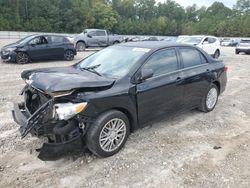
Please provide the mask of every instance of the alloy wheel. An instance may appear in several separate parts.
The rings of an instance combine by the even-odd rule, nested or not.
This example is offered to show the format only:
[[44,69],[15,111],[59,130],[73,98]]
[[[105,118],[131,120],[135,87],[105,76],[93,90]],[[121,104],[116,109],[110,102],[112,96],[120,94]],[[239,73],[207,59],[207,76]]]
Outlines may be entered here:
[[214,108],[214,107],[216,104],[218,96],[218,91],[217,93],[216,87],[215,89],[214,87],[210,89],[207,95],[206,102],[207,108],[210,109]]
[[86,44],[82,42],[78,42],[76,46],[77,51],[84,51],[86,47],[85,45]]
[[73,52],[71,50],[67,50],[64,55],[65,59],[68,60],[73,60],[74,56]]
[[19,64],[24,64],[28,63],[29,59],[28,55],[24,53],[18,53],[16,58],[16,62]]
[[126,126],[125,122],[121,119],[117,118],[114,118],[107,123],[105,124],[100,133],[99,140],[99,142],[101,149],[107,152],[111,152],[117,149],[122,143],[125,138],[126,134]]

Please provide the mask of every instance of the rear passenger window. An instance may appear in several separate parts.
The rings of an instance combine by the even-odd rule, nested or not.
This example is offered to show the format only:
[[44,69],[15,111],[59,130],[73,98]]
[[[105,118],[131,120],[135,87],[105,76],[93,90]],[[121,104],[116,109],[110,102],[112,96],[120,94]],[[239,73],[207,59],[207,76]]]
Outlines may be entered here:
[[203,55],[197,50],[193,48],[180,48],[180,52],[183,60],[184,68],[195,66],[206,63],[207,61]]
[[175,49],[165,49],[167,50],[162,50],[153,54],[150,58],[146,63],[143,68],[144,69],[152,69],[154,73],[154,76],[162,75],[168,73],[178,70],[178,63],[176,54]]
[[51,36],[51,42],[54,43],[63,43],[64,41],[64,37],[58,36]]
[[106,36],[106,35],[105,31],[96,31],[96,35],[99,36]]

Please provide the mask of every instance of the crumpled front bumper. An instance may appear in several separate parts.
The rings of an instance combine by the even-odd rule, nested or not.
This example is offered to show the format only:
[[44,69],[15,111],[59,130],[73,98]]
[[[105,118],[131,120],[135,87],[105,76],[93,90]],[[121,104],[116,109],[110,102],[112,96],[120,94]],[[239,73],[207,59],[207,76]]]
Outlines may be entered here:
[[[12,112],[13,118],[16,123],[20,125],[19,131],[20,131],[22,139],[23,138],[29,133],[30,133],[34,136],[38,136],[36,129],[42,126],[48,121],[52,113],[53,105],[53,100],[50,100],[47,102],[39,108],[36,112],[31,115],[30,114],[28,110],[26,108],[24,103],[16,104],[14,104],[14,109]],[[38,158],[45,161],[50,160],[56,160],[63,156],[76,152],[83,151],[84,147],[82,134],[75,134],[77,135],[73,137],[69,140],[67,140],[60,142],[56,142],[50,141],[50,138],[48,143],[44,143],[43,146],[37,151],[40,151]]]
[[9,53],[4,55],[2,51],[0,52],[1,56],[1,59],[5,62],[15,62],[16,60],[16,52],[13,51]]
[[47,122],[49,119],[52,113],[53,107],[53,102],[54,101],[50,100],[49,101],[42,105],[36,112],[31,115],[26,108],[24,103],[17,104],[16,102],[14,105],[14,109],[12,112],[13,118],[17,124],[18,123],[20,125],[20,129],[19,130],[21,134],[22,139],[23,138],[36,127],[41,125]]

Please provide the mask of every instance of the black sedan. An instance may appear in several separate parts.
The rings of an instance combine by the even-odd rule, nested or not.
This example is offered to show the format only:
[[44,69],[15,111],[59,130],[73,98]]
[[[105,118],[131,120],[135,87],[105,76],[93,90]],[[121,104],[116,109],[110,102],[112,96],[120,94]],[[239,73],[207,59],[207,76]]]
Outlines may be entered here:
[[15,43],[4,46],[1,50],[1,57],[3,61],[8,62],[15,62],[19,64],[23,64],[28,63],[32,61],[38,60],[59,59],[72,60],[74,59],[74,55],[76,55],[76,51],[72,42],[70,42],[68,38],[63,36],[55,35],[33,35],[24,38],[20,40]]
[[175,113],[196,108],[204,112],[210,112],[215,108],[219,95],[225,90],[227,79],[227,67],[220,61],[214,59],[198,47],[181,44],[168,44],[164,42],[139,42],[137,43],[125,43],[109,47],[100,51],[69,67],[37,69],[24,71],[21,76],[25,80],[26,85],[22,92],[25,102],[14,105],[13,116],[15,121],[21,125],[20,131],[23,138],[29,133],[38,137],[43,136],[48,137],[48,143],[44,144],[40,151],[39,158],[44,160],[55,159],[66,153],[71,153],[76,149],[81,149],[86,145],[90,151],[101,157],[108,157],[118,152],[124,145],[130,133],[151,123],[170,116]]

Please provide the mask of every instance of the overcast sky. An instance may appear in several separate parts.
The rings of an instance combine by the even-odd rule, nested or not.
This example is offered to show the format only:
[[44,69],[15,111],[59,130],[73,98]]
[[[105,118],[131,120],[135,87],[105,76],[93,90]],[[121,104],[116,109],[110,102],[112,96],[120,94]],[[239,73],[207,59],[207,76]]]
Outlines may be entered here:
[[[216,1],[214,0],[175,0],[176,2],[185,7],[189,6],[190,5],[196,4],[200,7],[204,5],[204,6],[208,7],[209,6],[214,2]],[[230,8],[232,8],[235,3],[236,5],[236,1],[238,0],[216,0],[223,3],[224,3],[224,5]],[[156,2],[164,2],[167,0],[156,0]]]

